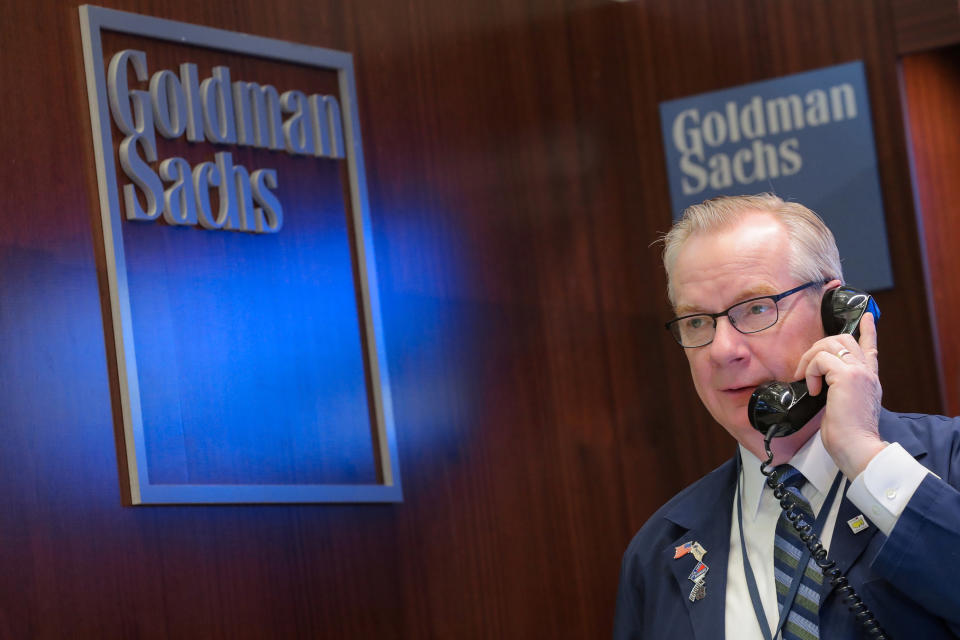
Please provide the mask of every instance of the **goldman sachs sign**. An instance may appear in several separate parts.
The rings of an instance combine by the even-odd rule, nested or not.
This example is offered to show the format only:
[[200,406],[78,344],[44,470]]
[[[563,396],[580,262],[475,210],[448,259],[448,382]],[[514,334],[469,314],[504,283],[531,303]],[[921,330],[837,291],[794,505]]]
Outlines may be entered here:
[[126,480],[121,492],[127,503],[306,502],[372,502],[402,499],[368,207],[352,56],[343,52],[84,5],[80,15],[98,184],[106,314],[119,441],[118,454]]

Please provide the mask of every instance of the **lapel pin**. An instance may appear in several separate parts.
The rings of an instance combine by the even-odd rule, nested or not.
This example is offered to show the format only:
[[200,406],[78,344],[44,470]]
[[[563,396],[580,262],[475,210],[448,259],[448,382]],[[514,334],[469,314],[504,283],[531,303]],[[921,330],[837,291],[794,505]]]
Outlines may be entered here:
[[690,552],[692,553],[698,562],[702,561],[703,557],[706,553],[706,550],[701,546],[699,542],[693,541]]
[[857,534],[863,531],[869,527],[869,525],[865,518],[861,513],[853,518],[847,521],[847,523],[854,534]]
[[692,554],[697,562],[694,568],[689,575],[688,578],[694,585],[688,597],[691,602],[695,602],[704,598],[706,592],[705,585],[705,577],[710,568],[702,561],[707,551],[698,541],[689,541],[675,547],[674,559],[679,559],[688,554]]
[[690,601],[693,602],[703,599],[705,595],[705,581],[700,581],[695,583],[693,588],[688,596]]
[[688,577],[689,580],[696,583],[704,580],[707,573],[709,569],[707,565],[701,561],[699,561]]
[[674,559],[679,559],[688,553],[692,553],[698,562],[702,562],[703,557],[706,553],[706,549],[697,541],[689,541],[675,547]]
[[709,569],[707,565],[700,560],[687,578],[694,583],[688,599],[692,602],[703,599],[705,595],[705,577]]

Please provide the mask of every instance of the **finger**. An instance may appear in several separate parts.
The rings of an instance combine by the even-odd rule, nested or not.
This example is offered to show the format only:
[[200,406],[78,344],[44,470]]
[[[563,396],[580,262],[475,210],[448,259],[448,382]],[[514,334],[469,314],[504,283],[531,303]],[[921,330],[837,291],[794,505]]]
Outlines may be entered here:
[[834,349],[828,349],[831,353],[839,358],[844,362],[848,364],[858,361],[863,362],[864,358],[862,352],[861,346],[853,336],[848,334],[841,334],[834,337],[837,341],[838,346]]
[[811,362],[818,354],[829,349],[824,340],[821,340],[813,344],[802,356],[794,372],[793,379],[798,379],[805,377],[805,373]]
[[855,357],[859,358],[860,347],[851,335],[844,334],[831,336],[816,343],[806,352],[802,356],[794,372],[793,379],[797,379],[804,376],[807,368],[812,360],[816,357],[818,353],[828,353],[836,357],[844,348]]
[[812,357],[803,373],[810,395],[815,396],[821,392],[824,380],[826,376],[838,367],[842,365],[842,361],[833,354],[826,351],[821,350]]
[[874,373],[878,373],[879,367],[877,341],[877,333],[874,315],[868,312],[862,318],[860,324],[860,332],[859,345],[863,353],[865,362],[869,365]]
[[820,353],[825,352],[826,348],[821,342],[817,342],[806,352],[802,356],[792,377],[794,379],[802,378],[806,376],[806,372],[812,360]]

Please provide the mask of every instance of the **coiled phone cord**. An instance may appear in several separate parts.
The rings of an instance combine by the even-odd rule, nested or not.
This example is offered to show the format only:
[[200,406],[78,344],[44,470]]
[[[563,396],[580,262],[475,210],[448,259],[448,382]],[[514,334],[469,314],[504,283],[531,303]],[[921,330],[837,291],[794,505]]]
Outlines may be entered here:
[[829,577],[831,586],[835,587],[849,609],[861,623],[868,638],[875,640],[892,640],[883,631],[874,615],[863,602],[846,577],[835,565],[835,561],[827,559],[827,552],[817,535],[811,532],[812,527],[802,519],[802,514],[796,511],[796,505],[784,484],[775,480],[775,472],[771,466],[774,457],[770,445],[772,438],[777,436],[778,427],[769,428],[764,440],[765,451],[768,457],[761,465],[761,472],[766,478],[766,483],[772,490],[786,517],[799,534],[800,538],[811,552],[811,557],[820,568],[825,576]]

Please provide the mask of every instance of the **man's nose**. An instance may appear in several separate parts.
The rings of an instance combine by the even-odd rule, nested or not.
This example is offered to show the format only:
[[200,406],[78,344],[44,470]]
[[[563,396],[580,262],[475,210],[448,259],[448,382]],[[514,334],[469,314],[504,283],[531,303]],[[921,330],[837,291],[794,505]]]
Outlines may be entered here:
[[746,336],[737,330],[731,323],[729,317],[723,316],[716,319],[716,325],[714,339],[709,345],[711,358],[720,364],[741,359],[747,354]]

